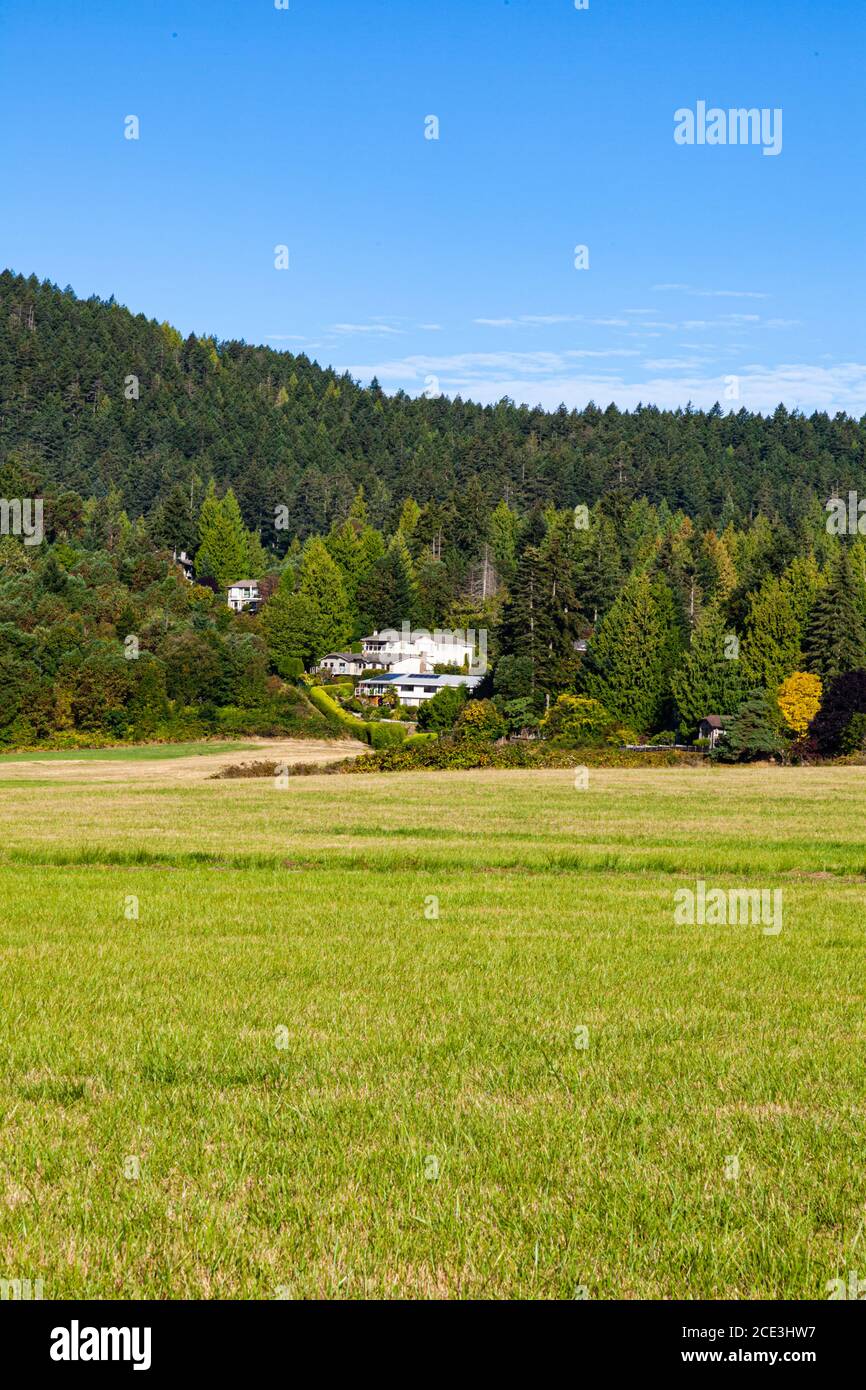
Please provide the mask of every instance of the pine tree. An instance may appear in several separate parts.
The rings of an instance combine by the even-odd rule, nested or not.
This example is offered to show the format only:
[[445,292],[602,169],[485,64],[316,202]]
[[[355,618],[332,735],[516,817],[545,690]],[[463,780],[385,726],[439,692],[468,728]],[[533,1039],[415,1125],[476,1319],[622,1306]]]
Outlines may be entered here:
[[574,645],[581,626],[581,613],[574,582],[576,567],[575,547],[570,531],[571,515],[567,514],[566,522],[556,519],[538,545],[523,547],[505,607],[500,632],[500,645],[503,651],[529,660],[531,672],[531,691],[554,695],[558,690],[571,687],[579,664]]
[[326,651],[339,648],[351,638],[353,624],[351,610],[339,567],[333,559],[322,541],[315,539],[308,542],[304,550],[299,571],[299,592],[311,602],[316,613],[323,650],[315,655],[324,655]]
[[495,568],[506,585],[511,582],[516,571],[516,546],[518,527],[518,518],[505,501],[501,500],[491,515],[488,530],[488,538],[492,549]]
[[864,621],[861,588],[846,548],[839,553],[828,583],[816,596],[804,638],[805,666],[809,671],[820,676],[825,686],[834,676],[866,667],[866,625]]
[[402,537],[396,533],[386,552],[377,562],[358,588],[358,607],[362,625],[374,629],[389,629],[400,630],[403,622],[414,623],[417,598],[417,585],[411,559]]
[[672,678],[672,689],[684,728],[693,735],[701,719],[711,713],[730,714],[737,709],[745,694],[744,676],[740,660],[733,655],[725,655],[732,648],[728,640],[731,635],[718,605],[709,605],[704,610],[693,633],[691,643]]
[[249,556],[248,537],[234,492],[230,488],[222,500],[217,500],[212,483],[201,509],[199,521],[200,544],[195,561],[197,575],[214,579],[220,589],[225,590],[238,579],[252,577],[245,574]]
[[362,484],[358,487],[351,505],[348,520],[355,524],[357,530],[362,531],[369,527],[370,523],[364,488]]
[[275,565],[271,557],[262,545],[259,533],[251,531],[245,531],[246,547],[245,577],[260,579]]
[[579,550],[577,584],[582,607],[590,621],[594,623],[606,612],[613,602],[623,582],[622,563],[614,525],[605,517],[599,516],[587,531],[577,531]]
[[599,625],[591,641],[581,682],[585,693],[596,699],[616,717],[640,732],[647,733],[657,727],[664,700],[667,680],[662,663],[662,633],[657,603],[647,574],[638,574],[631,578]]
[[438,627],[445,627],[452,598],[452,583],[446,566],[440,561],[427,554],[421,557],[416,569],[418,588],[416,614],[418,625],[432,631]]
[[197,529],[190,512],[188,492],[181,484],[175,483],[164,502],[153,515],[149,528],[154,544],[177,552],[184,551],[191,553],[195,548],[197,537]]
[[774,693],[784,679],[801,666],[802,630],[794,609],[790,585],[785,581],[771,576],[751,595],[745,621],[745,634],[740,648],[744,674],[749,684]]
[[536,590],[536,684],[550,694],[572,686],[579,663],[575,650],[575,643],[581,626],[581,614],[574,581],[576,565],[571,513],[564,522],[555,521],[538,549],[538,558],[535,570]]
[[341,526],[334,526],[324,540],[329,553],[339,567],[350,604],[354,605],[359,584],[363,575],[364,550],[358,531],[350,520],[346,520]]

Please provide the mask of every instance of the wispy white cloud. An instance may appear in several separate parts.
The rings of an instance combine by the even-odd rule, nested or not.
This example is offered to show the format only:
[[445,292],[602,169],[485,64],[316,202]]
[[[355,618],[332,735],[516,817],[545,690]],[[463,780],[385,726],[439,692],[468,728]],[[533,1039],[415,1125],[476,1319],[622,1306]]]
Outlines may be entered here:
[[769,297],[766,293],[753,291],[702,289],[696,288],[684,283],[658,283],[650,288],[654,291],[677,291],[700,297],[723,298],[765,299]]
[[[666,408],[679,408],[691,400],[696,407],[708,408],[719,400],[725,409],[772,411],[781,400],[791,409],[836,411],[842,409],[858,417],[866,412],[866,364],[852,362],[829,365],[793,363],[770,366],[755,362],[722,371],[703,370],[700,359],[661,358],[645,361],[638,380],[625,380],[617,370],[589,366],[589,358],[641,355],[635,351],[616,349],[596,354],[590,350],[573,349],[563,353],[467,353],[438,356],[413,355],[407,358],[348,367],[352,375],[367,381],[374,375],[393,389],[424,389],[426,375],[437,375],[441,392],[491,404],[506,395],[520,403],[554,409],[563,401],[569,408],[581,408],[593,399],[602,408],[613,401],[622,409],[632,409],[640,402]],[[726,376],[737,374],[739,395],[737,401],[726,401]]]
[[331,326],[329,331],[342,335],[400,335],[405,331],[385,322],[373,322],[365,324],[345,323],[338,323]]

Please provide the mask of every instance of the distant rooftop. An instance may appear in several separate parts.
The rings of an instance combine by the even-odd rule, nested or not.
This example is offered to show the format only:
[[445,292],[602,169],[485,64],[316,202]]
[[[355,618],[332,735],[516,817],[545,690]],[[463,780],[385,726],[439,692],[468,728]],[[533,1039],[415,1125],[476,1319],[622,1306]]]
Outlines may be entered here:
[[400,684],[412,683],[439,684],[443,686],[458,685],[469,683],[475,685],[481,680],[480,675],[446,674],[419,672],[398,672],[396,673],[385,673],[367,678],[362,684],[367,684],[389,682]]

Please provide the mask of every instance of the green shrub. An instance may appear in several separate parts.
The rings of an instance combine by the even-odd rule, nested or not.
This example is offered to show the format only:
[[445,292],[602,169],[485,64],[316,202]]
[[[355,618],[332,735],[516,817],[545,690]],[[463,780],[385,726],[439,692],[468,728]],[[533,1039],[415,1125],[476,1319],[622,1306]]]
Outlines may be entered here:
[[396,747],[402,744],[406,737],[406,730],[401,724],[380,722],[369,726],[370,734],[369,740],[374,750],[381,750]]
[[465,739],[478,739],[491,741],[504,735],[507,727],[503,716],[491,700],[482,699],[469,701],[462,708],[455,729],[458,736]]
[[578,746],[600,746],[616,728],[616,721],[599,701],[585,696],[561,694],[550,708],[541,723],[542,736],[567,740]]
[[323,687],[316,686],[311,688],[308,693],[309,701],[334,725],[339,727],[352,736],[370,743],[369,726],[362,721],[347,713],[331,696]]
[[428,742],[437,738],[436,734],[432,732],[419,732],[410,735],[406,738],[403,745],[406,749],[417,748]]

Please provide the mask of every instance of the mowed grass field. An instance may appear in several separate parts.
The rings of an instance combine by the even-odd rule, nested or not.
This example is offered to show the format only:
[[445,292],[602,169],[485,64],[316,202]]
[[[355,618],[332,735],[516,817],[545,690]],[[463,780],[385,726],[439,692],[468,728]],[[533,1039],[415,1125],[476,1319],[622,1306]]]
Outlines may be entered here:
[[[586,791],[561,771],[303,777],[278,790],[271,781],[89,782],[87,767],[41,780],[31,767],[26,778],[0,773],[0,1278],[42,1279],[45,1298],[279,1298],[825,1298],[827,1281],[866,1268],[866,1035],[864,773],[863,769],[592,771]],[[701,879],[714,887],[782,888],[784,927],[775,937],[754,926],[676,926],[673,893]]]

